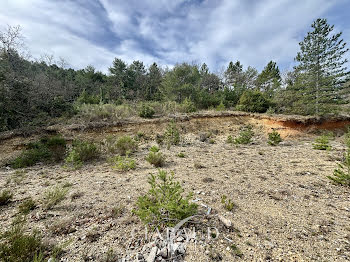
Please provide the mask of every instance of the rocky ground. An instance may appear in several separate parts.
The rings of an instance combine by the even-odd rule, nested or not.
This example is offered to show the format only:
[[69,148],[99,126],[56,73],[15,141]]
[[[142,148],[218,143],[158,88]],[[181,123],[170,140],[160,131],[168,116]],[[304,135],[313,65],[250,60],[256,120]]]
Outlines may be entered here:
[[[228,118],[224,120],[210,120],[182,124],[182,140],[180,145],[160,149],[166,156],[166,164],[163,169],[174,172],[176,180],[180,181],[186,192],[194,191],[194,198],[205,215],[195,218],[183,226],[193,234],[177,234],[175,240],[175,253],[181,261],[350,261],[350,189],[332,184],[326,176],[331,174],[343,156],[344,148],[342,136],[331,142],[334,150],[328,151],[313,150],[312,145],[315,135],[309,134],[288,135],[294,132],[286,132],[283,144],[273,147],[266,143],[266,127],[253,122],[255,134],[254,141],[251,145],[234,146],[226,143],[227,135],[237,136],[242,122]],[[152,257],[157,261],[169,261],[167,253],[162,257],[166,243],[154,232],[147,232],[144,226],[132,212],[138,197],[146,193],[149,188],[147,181],[149,174],[158,171],[144,160],[149,148],[157,143],[152,139],[141,141],[138,150],[132,157],[136,160],[137,169],[125,172],[114,171],[106,161],[96,160],[75,171],[64,168],[62,163],[55,165],[39,165],[29,168],[15,170],[5,167],[0,169],[0,189],[11,189],[14,193],[14,200],[8,205],[0,208],[0,221],[2,228],[7,228],[16,215],[21,202],[31,196],[39,205],[28,216],[28,227],[39,229],[47,241],[58,243],[65,247],[61,261],[117,261],[128,256],[142,261],[141,253],[148,262]],[[46,191],[58,185],[63,186],[69,190],[67,198],[51,210],[45,211],[40,204]],[[162,126],[148,126],[136,128],[152,138]],[[95,131],[87,134],[71,134],[65,135],[85,137],[99,141],[106,134]],[[221,201],[223,194],[235,204],[233,210],[227,211]],[[212,131],[212,138],[200,142],[200,133]],[[135,134],[135,129],[125,129],[122,133]],[[185,153],[184,159],[177,156],[181,152]],[[208,226],[211,232],[208,237]]]

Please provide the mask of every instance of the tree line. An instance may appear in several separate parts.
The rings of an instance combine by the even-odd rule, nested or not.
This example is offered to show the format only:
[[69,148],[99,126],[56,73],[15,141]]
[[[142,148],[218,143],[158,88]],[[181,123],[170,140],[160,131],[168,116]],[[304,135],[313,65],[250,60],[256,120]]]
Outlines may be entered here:
[[244,68],[240,61],[230,62],[222,74],[212,73],[205,63],[200,65],[185,63],[177,64],[172,68],[162,68],[156,62],[147,67],[142,61],[133,61],[130,65],[118,58],[114,59],[106,75],[91,66],[78,70],[64,67],[64,61],[54,62],[52,58],[37,60],[29,59],[20,54],[21,35],[19,27],[10,27],[5,31],[0,33],[0,118],[0,132],[29,125],[45,125],[51,119],[61,117],[71,117],[77,112],[76,104],[121,104],[127,101],[147,103],[153,101],[174,101],[178,103],[191,103],[195,109],[204,109],[221,107],[253,112],[268,112],[289,114],[320,115],[337,112],[346,108],[350,83],[349,72],[346,66],[347,61],[344,55],[348,50],[345,43],[341,38],[342,33],[333,33],[334,26],[329,25],[326,19],[316,19],[311,26],[311,30],[300,44],[300,49],[295,58],[297,64],[294,69],[282,75],[276,62],[270,61],[261,72],[250,66]]

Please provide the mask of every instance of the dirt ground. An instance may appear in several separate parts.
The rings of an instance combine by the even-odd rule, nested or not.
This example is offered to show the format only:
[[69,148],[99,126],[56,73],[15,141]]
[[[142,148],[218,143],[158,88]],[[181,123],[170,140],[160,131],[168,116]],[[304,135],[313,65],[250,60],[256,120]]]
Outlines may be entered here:
[[[197,203],[212,207],[211,216],[221,215],[232,221],[233,227],[227,228],[209,219],[208,225],[218,227],[219,233],[216,239],[192,243],[186,253],[185,261],[213,261],[212,252],[218,253],[223,261],[350,261],[350,189],[332,184],[328,178],[341,160],[345,149],[340,130],[331,144],[334,150],[328,151],[313,150],[312,145],[316,135],[276,125],[270,122],[245,117],[201,119],[180,123],[182,141],[180,145],[160,148],[166,157],[166,165],[162,169],[174,172],[176,180],[181,182],[186,192],[193,191]],[[28,229],[39,229],[46,240],[64,245],[64,253],[60,261],[105,261],[106,253],[111,249],[121,258],[129,252],[137,252],[145,241],[145,230],[143,225],[132,212],[138,197],[146,193],[149,187],[147,180],[149,173],[155,174],[157,170],[144,160],[149,148],[157,143],[151,139],[140,142],[138,151],[132,156],[136,161],[137,169],[125,172],[114,171],[106,161],[100,160],[90,163],[75,171],[68,170],[61,164],[48,166],[40,165],[15,171],[7,167],[0,168],[0,189],[11,189],[14,193],[14,199],[8,206],[0,207],[0,222],[3,229],[8,227],[18,211],[18,205],[30,196],[40,205],[28,215]],[[135,126],[112,128],[103,131],[69,132],[63,134],[67,139],[81,138],[99,141],[108,135],[134,134],[141,132],[152,138],[166,128],[166,123],[146,124]],[[44,211],[40,204],[45,192],[56,185],[65,185],[69,190],[68,198],[50,211]],[[253,143],[249,145],[234,146],[226,143],[227,135],[237,136],[240,126],[248,123],[253,124],[255,135]],[[1,157],[5,158],[22,146],[24,138],[13,138],[1,144]],[[274,127],[281,133],[284,139],[282,144],[274,147],[268,145],[266,135]],[[234,202],[235,208],[230,212],[225,209],[220,201],[223,194]],[[199,135],[203,132],[212,132],[212,143],[199,141]],[[243,256],[238,256],[230,247],[234,243],[241,251]],[[116,206],[122,211],[116,216],[111,213]],[[177,156],[181,151],[186,155],[183,159]]]

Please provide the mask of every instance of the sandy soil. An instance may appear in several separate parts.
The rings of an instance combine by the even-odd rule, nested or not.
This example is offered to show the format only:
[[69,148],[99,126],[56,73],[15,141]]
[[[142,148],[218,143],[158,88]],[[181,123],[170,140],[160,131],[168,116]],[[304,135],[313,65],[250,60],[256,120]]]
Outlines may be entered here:
[[[217,252],[223,261],[350,261],[350,189],[332,184],[326,176],[331,175],[338,162],[342,159],[344,148],[341,137],[337,137],[332,143],[333,151],[319,151],[311,148],[315,136],[290,129],[283,133],[285,140],[281,145],[273,147],[266,144],[266,132],[271,129],[258,120],[230,118],[220,119],[213,118],[197,120],[179,124],[182,130],[182,145],[160,149],[166,156],[165,170],[174,171],[176,180],[180,181],[187,192],[193,191],[198,202],[210,206],[212,210],[212,216],[221,215],[232,221],[234,227],[227,229],[214,219],[207,219],[208,225],[218,227],[219,233],[218,239],[203,242],[193,243],[187,250],[186,261],[213,261],[212,252]],[[15,193],[13,202],[4,207],[0,207],[0,222],[3,228],[8,227],[16,214],[18,205],[30,196],[39,203],[39,208],[32,211],[28,217],[28,228],[39,228],[46,240],[62,244],[67,243],[62,261],[105,261],[106,253],[111,249],[121,257],[128,252],[137,252],[145,241],[143,224],[131,212],[138,197],[148,191],[147,176],[158,171],[144,160],[150,146],[155,145],[154,140],[140,142],[138,150],[133,156],[137,163],[137,169],[126,172],[115,171],[103,160],[90,163],[75,171],[66,170],[61,164],[51,166],[39,165],[21,170],[13,170],[5,167],[0,170],[0,189],[9,188]],[[110,129],[106,132],[72,133],[64,135],[68,138],[79,137],[99,141],[108,134],[135,134],[139,130],[152,137],[161,132],[165,127],[167,123],[156,125],[141,125],[137,127]],[[55,186],[66,184],[69,189],[69,197],[52,210],[46,212],[41,208],[40,201],[47,190]],[[238,147],[230,145],[225,142],[228,135],[236,136],[240,126],[249,122],[255,125],[254,130],[256,134],[253,144]],[[224,194],[235,203],[236,208],[231,212],[225,210],[220,200]],[[199,141],[199,133],[212,130],[214,144]],[[6,150],[14,150],[15,146],[22,143],[19,138],[14,138],[7,145]],[[229,248],[234,242],[244,255],[240,258]],[[122,212],[117,216],[112,216],[113,207],[122,207]],[[178,152],[185,152],[186,158],[177,157]]]

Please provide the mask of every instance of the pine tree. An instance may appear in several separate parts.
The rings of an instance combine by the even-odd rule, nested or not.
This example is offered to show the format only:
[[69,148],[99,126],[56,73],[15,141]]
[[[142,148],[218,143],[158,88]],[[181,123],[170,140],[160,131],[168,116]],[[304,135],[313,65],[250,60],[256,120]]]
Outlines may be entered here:
[[127,75],[127,64],[122,60],[118,58],[115,58],[111,67],[109,67],[109,71],[113,80],[114,89],[119,90],[121,90],[122,96],[125,96],[125,90],[127,83],[128,78]]
[[146,81],[146,69],[143,63],[143,62],[136,60],[138,61],[133,61],[127,68],[126,72],[127,78],[126,86],[127,90],[127,98],[131,99],[140,98],[144,98],[144,94],[146,91],[146,85],[145,87]]
[[125,78],[127,68],[127,64],[122,60],[118,58],[115,58],[113,62],[112,68],[111,66],[109,69],[109,71],[111,75],[116,77],[119,78]]
[[346,44],[341,38],[342,32],[337,33],[333,33],[334,25],[329,25],[326,19],[317,19],[311,26],[314,30],[309,32],[302,42],[299,43],[300,49],[295,59],[300,64],[295,67],[298,76],[295,82],[294,91],[299,94],[303,101],[300,100],[299,103],[304,104],[310,113],[314,113],[318,114],[327,112],[330,106],[341,102],[341,92],[345,78],[348,73],[345,65],[348,60],[344,58],[344,54],[350,49],[346,49]]
[[248,89],[254,89],[256,88],[256,84],[258,75],[258,70],[250,66],[248,66],[244,73],[244,86]]
[[147,91],[145,95],[145,99],[148,100],[156,100],[160,98],[159,95],[159,88],[161,84],[162,78],[162,73],[160,69],[157,64],[157,63],[154,62],[149,68],[148,70],[147,77]]
[[208,74],[209,74],[209,69],[207,65],[205,64],[207,63],[203,63],[200,69],[200,73],[202,77]]
[[277,65],[276,66],[276,62],[270,61],[260,74],[258,75],[257,80],[257,85],[260,90],[264,92],[268,97],[272,97],[274,93],[275,90],[279,88],[281,84],[281,80],[280,71]]
[[225,80],[225,84],[231,88],[239,95],[237,96],[241,96],[242,94],[246,89],[245,82],[246,78],[245,73],[243,70],[243,65],[238,60],[235,64],[231,61],[228,66],[225,72],[224,73]]
[[228,66],[224,74],[225,75],[226,83],[231,86],[236,87],[242,87],[243,83],[243,77],[244,79],[243,70],[243,65],[238,60],[235,64],[231,61]]

